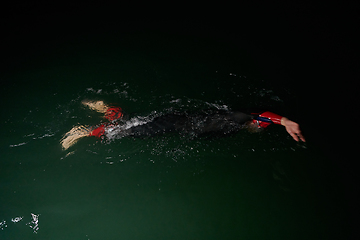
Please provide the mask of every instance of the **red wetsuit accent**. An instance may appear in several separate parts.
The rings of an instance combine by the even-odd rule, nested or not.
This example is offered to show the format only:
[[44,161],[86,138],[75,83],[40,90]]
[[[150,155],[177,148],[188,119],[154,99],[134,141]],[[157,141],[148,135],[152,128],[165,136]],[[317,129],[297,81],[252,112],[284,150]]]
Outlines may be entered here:
[[105,118],[109,120],[109,121],[113,121],[122,117],[123,116],[122,111],[123,110],[119,107],[111,107],[109,108],[108,108],[106,113],[105,114]]
[[265,112],[259,115],[261,117],[265,117],[269,119],[275,124],[281,125],[281,122],[282,116],[278,115],[274,113],[270,112],[266,111],[268,112]]
[[[117,119],[119,119],[123,116],[122,109],[119,107],[111,107],[109,108],[108,108],[106,113],[105,114],[105,118],[109,120],[109,121],[113,121]],[[101,125],[90,132],[89,136],[94,136],[100,138],[105,132],[105,127],[109,124],[103,124]]]
[[[272,121],[272,123],[276,124],[281,125],[281,122],[282,116],[276,114],[268,111],[266,112],[264,112],[257,116],[267,118]],[[254,119],[253,122],[254,123],[258,124],[259,129],[260,127],[265,128],[272,124],[269,122],[262,121]]]
[[93,130],[93,131],[90,132],[89,136],[94,136],[100,138],[103,134],[104,136],[105,130],[105,124],[103,124],[101,125]]

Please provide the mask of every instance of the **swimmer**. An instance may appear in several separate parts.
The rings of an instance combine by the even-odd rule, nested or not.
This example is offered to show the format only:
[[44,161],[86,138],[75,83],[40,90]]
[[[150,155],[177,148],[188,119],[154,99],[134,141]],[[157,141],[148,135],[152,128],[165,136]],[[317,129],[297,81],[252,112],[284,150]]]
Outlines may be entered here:
[[306,141],[300,130],[299,124],[284,117],[268,111],[256,114],[247,114],[236,111],[202,111],[196,114],[175,112],[157,117],[151,120],[134,124],[126,124],[123,119],[122,108],[107,105],[102,101],[93,101],[83,100],[82,104],[99,113],[103,113],[108,122],[95,127],[77,126],[73,128],[63,136],[60,142],[64,150],[68,149],[80,139],[84,137],[93,136],[100,138],[104,137],[107,133],[111,134],[115,133],[116,137],[120,138],[126,136],[151,136],[169,132],[192,132],[199,136],[209,134],[219,134],[224,135],[236,132],[241,129],[246,128],[254,130],[260,130],[265,128],[272,124],[283,125],[287,131],[295,141]]

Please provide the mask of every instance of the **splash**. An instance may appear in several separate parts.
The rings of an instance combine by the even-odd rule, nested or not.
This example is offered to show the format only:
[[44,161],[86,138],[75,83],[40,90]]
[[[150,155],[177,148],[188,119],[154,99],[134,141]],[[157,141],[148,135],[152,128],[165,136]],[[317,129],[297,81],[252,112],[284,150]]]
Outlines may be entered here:
[[38,215],[31,213],[32,219],[32,221],[27,224],[25,225],[27,225],[31,228],[32,228],[34,233],[38,233],[39,227],[39,215],[41,214],[36,214]]
[[[32,229],[33,233],[35,233],[37,234],[39,230],[39,218],[40,214],[37,214],[31,213],[31,221],[24,224]],[[14,224],[20,224],[27,217],[21,216],[17,216],[10,219],[10,221]],[[12,224],[8,224],[6,220],[2,220],[1,222],[0,220],[0,230],[5,230],[5,228],[11,228]]]
[[0,221],[0,229],[3,230],[5,229],[3,228],[7,228],[7,225],[5,220],[1,220],[3,221]]
[[139,126],[146,124],[150,122],[154,119],[155,116],[149,115],[151,116],[144,116],[146,117],[138,116],[134,117],[126,121],[121,122],[121,124],[115,125],[111,125],[105,129],[105,134],[107,138],[109,141],[127,136],[130,134],[129,130],[134,127]]
[[23,143],[9,145],[9,147],[14,148],[12,147],[17,147],[22,146],[28,143],[26,142],[21,142]]
[[14,223],[20,222],[23,218],[24,217],[16,217],[14,218],[13,218],[10,220]]

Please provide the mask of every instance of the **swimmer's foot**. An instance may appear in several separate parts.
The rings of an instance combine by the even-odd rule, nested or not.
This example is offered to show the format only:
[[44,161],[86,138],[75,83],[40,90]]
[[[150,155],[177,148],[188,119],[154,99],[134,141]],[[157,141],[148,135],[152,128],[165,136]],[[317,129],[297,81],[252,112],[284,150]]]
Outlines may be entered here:
[[92,110],[94,110],[100,113],[106,113],[106,112],[109,107],[110,106],[108,106],[102,101],[95,101],[83,100],[82,103],[83,105],[88,107]]

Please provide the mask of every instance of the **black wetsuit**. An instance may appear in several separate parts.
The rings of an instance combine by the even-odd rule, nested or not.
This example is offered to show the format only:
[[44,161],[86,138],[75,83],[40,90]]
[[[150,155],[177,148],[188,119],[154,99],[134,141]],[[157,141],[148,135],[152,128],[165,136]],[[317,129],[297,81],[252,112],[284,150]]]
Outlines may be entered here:
[[208,112],[204,111],[204,112],[192,114],[186,113],[174,113],[168,114],[154,118],[153,120],[141,125],[131,127],[117,132],[118,136],[116,137],[131,136],[139,137],[142,136],[151,136],[169,132],[191,133],[198,136],[205,135],[224,135],[236,132],[244,127],[245,123],[252,120],[254,116],[240,112],[222,111],[214,111]]

